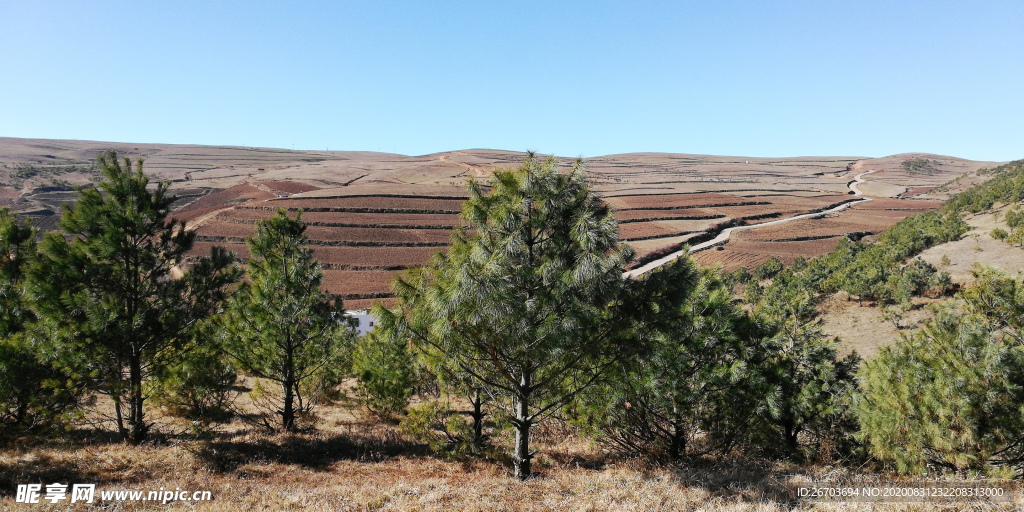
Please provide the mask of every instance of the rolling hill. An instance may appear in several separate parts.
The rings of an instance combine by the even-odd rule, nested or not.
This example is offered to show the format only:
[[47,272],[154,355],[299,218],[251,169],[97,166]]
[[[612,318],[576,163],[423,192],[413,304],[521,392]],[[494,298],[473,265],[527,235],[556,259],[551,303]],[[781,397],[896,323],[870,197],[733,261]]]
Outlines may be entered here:
[[[0,203],[27,217],[38,229],[55,229],[61,205],[74,200],[73,186],[94,183],[98,178],[92,164],[96,154],[112,148],[122,156],[145,159],[145,170],[157,179],[170,181],[179,198],[173,215],[198,232],[195,254],[207,253],[211,245],[224,245],[243,259],[249,254],[243,240],[252,233],[254,223],[281,208],[291,211],[303,210],[312,249],[324,264],[327,290],[345,296],[347,306],[357,308],[391,296],[388,284],[401,269],[424,263],[431,253],[446,248],[449,230],[460,223],[459,212],[468,179],[485,179],[493,168],[516,166],[526,155],[521,152],[475,149],[414,156],[369,152],[305,151],[244,147],[119,143],[82,141],[0,138]],[[788,262],[799,256],[810,257],[829,252],[842,237],[858,239],[871,236],[910,214],[938,207],[950,192],[985,179],[975,171],[998,164],[936,155],[912,153],[877,158],[839,157],[756,158],[659,153],[634,153],[587,158],[590,183],[615,208],[620,224],[620,236],[642,256],[732,223],[754,224],[820,211],[850,200],[853,177],[871,170],[859,188],[871,201],[856,204],[841,212],[738,232],[726,244],[695,254],[699,262],[731,269],[754,266],[774,256]],[[935,187],[961,177],[953,189],[939,190]],[[567,167],[574,159],[558,158]]]

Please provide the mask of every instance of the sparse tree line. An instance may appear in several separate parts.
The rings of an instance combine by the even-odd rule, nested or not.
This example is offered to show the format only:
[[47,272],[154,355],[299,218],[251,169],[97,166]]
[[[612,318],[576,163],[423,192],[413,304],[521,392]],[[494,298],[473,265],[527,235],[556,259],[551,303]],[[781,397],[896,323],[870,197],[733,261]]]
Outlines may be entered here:
[[906,261],[927,247],[959,238],[966,229],[954,207],[906,218],[871,243],[844,243],[828,255],[786,266],[774,259],[750,272],[700,268],[687,256],[633,281],[621,276],[635,256],[619,239],[614,213],[587,185],[582,161],[563,174],[553,159],[542,161],[530,155],[518,169],[497,171],[488,184],[473,182],[450,248],[395,282],[396,306],[374,306],[377,329],[357,341],[339,300],[320,291],[322,269],[305,246],[303,222],[284,211],[257,223],[245,269],[219,248],[185,268],[182,263],[196,236],[169,217],[167,183],[152,187],[138,165],[108,153],[97,160],[106,180],[96,189],[85,189],[61,218],[62,233],[48,233],[38,245],[31,229],[0,211],[0,420],[7,436],[69,423],[102,394],[114,403],[114,422],[125,441],[140,443],[149,436],[151,402],[187,417],[215,421],[227,410],[239,372],[256,378],[249,397],[264,411],[263,426],[293,431],[302,428],[304,415],[352,376],[363,406],[441,453],[490,454],[502,432],[512,432],[511,457],[517,478],[531,476],[533,426],[553,418],[574,426],[619,453],[668,460],[746,454],[807,460],[861,459],[869,455],[908,473],[937,467],[962,471],[1019,468],[1024,460],[1024,340],[1021,336],[1024,282],[989,269],[977,268],[978,285],[957,294],[956,309],[944,308],[923,329],[903,333],[900,340],[865,365],[855,353],[840,356],[837,339],[821,332],[818,303],[840,289],[862,299],[909,307],[911,297],[929,291],[952,293],[948,277],[921,260]]

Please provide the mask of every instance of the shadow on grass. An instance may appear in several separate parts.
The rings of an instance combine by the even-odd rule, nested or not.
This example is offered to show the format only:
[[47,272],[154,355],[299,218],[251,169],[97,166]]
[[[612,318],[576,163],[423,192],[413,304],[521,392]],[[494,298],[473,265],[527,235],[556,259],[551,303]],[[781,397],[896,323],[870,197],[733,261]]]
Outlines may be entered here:
[[739,496],[745,501],[757,503],[768,501],[783,504],[796,505],[795,497],[792,490],[782,483],[792,475],[782,473],[774,464],[767,461],[760,462],[752,461],[729,460],[723,461],[691,460],[672,467],[672,480],[682,486],[702,489],[717,496],[734,498]]
[[303,434],[268,436],[256,436],[248,435],[223,437],[213,441],[205,442],[189,450],[206,463],[211,470],[219,472],[231,472],[246,464],[261,463],[293,464],[316,470],[328,470],[332,464],[338,461],[380,462],[398,456],[424,456],[431,452],[426,445],[409,442],[396,437],[381,438],[355,435],[328,435],[315,433],[308,435]]

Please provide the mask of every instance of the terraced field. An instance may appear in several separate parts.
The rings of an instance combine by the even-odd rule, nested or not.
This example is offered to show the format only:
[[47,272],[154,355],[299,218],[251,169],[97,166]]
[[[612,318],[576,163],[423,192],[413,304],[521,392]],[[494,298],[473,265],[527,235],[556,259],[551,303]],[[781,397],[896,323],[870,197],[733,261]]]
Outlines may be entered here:
[[823,215],[819,217],[797,220],[788,223],[744,230],[734,233],[727,244],[696,253],[696,260],[706,266],[719,265],[730,271],[741,267],[754,268],[774,256],[787,264],[799,257],[810,258],[831,252],[842,237],[856,241],[876,234],[907,216],[939,207],[942,202],[934,201],[878,198],[867,202],[857,203],[840,213]]
[[[329,194],[326,189],[312,189],[305,183],[297,193],[282,198],[263,192],[267,184],[257,182],[210,194],[179,210],[197,221],[195,228],[202,244],[194,252],[204,254],[212,243],[223,244],[245,259],[244,239],[252,234],[255,222],[282,208],[292,212],[302,210],[311,247],[326,267],[325,288],[344,297],[352,308],[366,306],[374,300],[390,298],[389,284],[401,269],[425,263],[430,254],[447,246],[451,230],[460,224],[458,212],[464,199],[456,195],[382,194]],[[620,220],[620,237],[635,248],[640,256],[703,234],[713,226],[734,223],[751,224],[824,210],[851,200],[849,195],[792,189],[768,193],[746,190],[741,194],[730,192],[679,192],[656,194],[621,194],[607,198]],[[783,224],[739,231],[726,245],[696,254],[699,261],[707,265],[720,264],[727,268],[752,267],[774,256],[788,262],[800,256],[811,257],[830,252],[841,237],[858,239],[878,232],[907,215],[939,206],[935,201],[879,198],[875,201],[858,204],[841,213]],[[276,190],[288,188],[276,183]]]
[[[283,208],[293,214],[302,208],[312,250],[325,266],[325,288],[346,298],[348,307],[360,307],[390,295],[388,284],[400,270],[421,264],[448,244],[450,230],[460,224],[459,212],[466,195],[464,184],[471,179],[485,180],[493,168],[515,166],[525,158],[523,153],[493,150],[468,150],[418,156],[363,152],[294,151],[260,148],[186,146],[0,138],[0,200],[42,229],[55,229],[59,207],[75,197],[71,188],[47,189],[46,180],[57,174],[71,184],[88,184],[96,178],[88,173],[88,162],[104,149],[115,149],[125,156],[146,157],[145,170],[159,180],[169,180],[179,197],[174,215],[198,233],[198,241],[192,255],[207,254],[213,244],[225,246],[244,260],[249,255],[243,239],[252,234],[254,223]],[[848,157],[755,158],[650,153],[590,157],[586,162],[591,186],[608,200],[620,222],[620,238],[634,247],[640,257],[705,235],[716,226],[757,224],[825,210],[854,198],[847,185],[855,175],[872,170],[861,190],[874,201],[856,204],[840,213],[736,232],[727,244],[695,254],[700,262],[733,268],[753,266],[775,255],[785,261],[822,254],[832,249],[841,237],[856,238],[876,233],[909,214],[937,207],[945,192],[934,188],[958,176],[965,185],[985,178],[973,171],[995,164],[933,155],[908,154],[875,159]],[[38,177],[14,180],[7,173],[13,168],[38,170]],[[567,168],[573,160],[561,158]]]

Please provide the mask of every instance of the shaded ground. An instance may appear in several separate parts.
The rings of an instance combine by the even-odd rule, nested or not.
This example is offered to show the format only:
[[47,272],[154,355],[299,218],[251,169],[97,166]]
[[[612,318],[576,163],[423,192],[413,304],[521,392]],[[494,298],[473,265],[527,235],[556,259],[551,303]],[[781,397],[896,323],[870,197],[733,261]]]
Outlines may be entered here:
[[[5,510],[92,510],[84,506],[61,504],[14,505],[11,493],[17,483],[96,483],[98,490],[210,490],[214,501],[194,503],[97,503],[111,510],[192,510],[209,511],[276,510],[357,511],[367,510],[488,511],[595,510],[662,511],[907,510],[949,510],[915,503],[854,503],[834,504],[797,501],[790,488],[811,479],[835,482],[855,476],[875,477],[870,474],[824,466],[805,468],[762,461],[696,461],[664,467],[637,460],[611,458],[577,437],[559,432],[538,432],[537,476],[524,483],[513,479],[505,462],[487,459],[448,459],[427,454],[421,446],[405,441],[393,428],[360,424],[349,434],[327,425],[322,431],[295,435],[270,435],[241,432],[221,434],[212,440],[175,440],[133,448],[110,442],[0,450],[0,502]],[[973,510],[1010,510],[1006,507],[981,506]]]

